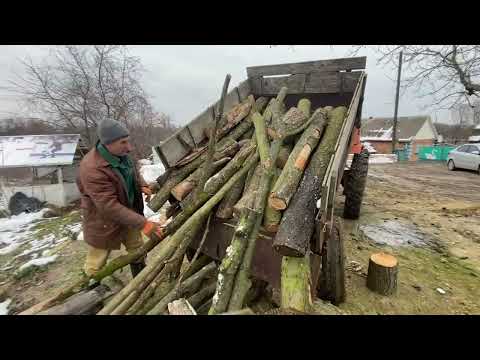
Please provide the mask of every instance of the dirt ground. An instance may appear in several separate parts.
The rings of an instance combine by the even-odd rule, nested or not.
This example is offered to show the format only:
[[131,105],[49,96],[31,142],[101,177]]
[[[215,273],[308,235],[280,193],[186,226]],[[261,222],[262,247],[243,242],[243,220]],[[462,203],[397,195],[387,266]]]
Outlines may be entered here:
[[[449,172],[444,164],[426,162],[406,163],[371,164],[361,216],[358,221],[343,220],[347,290],[347,300],[337,308],[332,306],[321,306],[316,308],[320,313],[341,314],[480,314],[480,217],[480,176],[473,172],[461,171]],[[15,278],[10,272],[0,273],[0,300],[11,298],[10,314],[17,313],[51,296],[59,289],[78,280],[86,251],[85,242],[72,239],[61,244],[53,250],[59,256],[56,262],[39,271],[35,271],[19,279]],[[369,255],[379,251],[386,251],[396,256],[399,261],[398,290],[394,296],[385,297],[372,292],[365,287]],[[131,278],[130,271],[126,268],[115,275],[125,283]],[[337,196],[337,214],[341,216],[343,205],[343,196]],[[0,267],[12,259],[0,255]],[[65,223],[59,222],[57,226],[62,227]],[[120,252],[113,252],[111,256],[116,256]]]
[[[371,164],[360,220],[356,221],[344,221],[347,276],[347,301],[339,308],[349,314],[480,314],[480,220],[480,176],[474,172],[462,171],[449,172],[444,163],[432,162],[405,162],[390,164]],[[369,255],[379,251],[386,251],[396,256],[399,261],[398,290],[394,296],[386,297],[371,292],[365,286]],[[338,209],[342,208],[343,196],[338,197]]]

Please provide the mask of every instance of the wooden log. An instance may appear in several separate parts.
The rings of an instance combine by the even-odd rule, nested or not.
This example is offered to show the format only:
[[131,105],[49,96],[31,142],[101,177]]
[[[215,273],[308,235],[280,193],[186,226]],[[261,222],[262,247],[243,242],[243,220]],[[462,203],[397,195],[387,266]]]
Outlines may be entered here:
[[[216,193],[227,180],[240,169],[245,161],[255,150],[255,146],[247,145],[242,148],[228,164],[221,170],[213,176],[208,179],[205,183],[203,188],[198,190],[207,194],[211,196]],[[197,198],[199,194],[195,194],[195,192],[191,192],[181,203],[182,210],[183,209],[187,208],[197,201]]]
[[297,108],[304,113],[307,118],[309,118],[311,115],[311,101],[305,98],[304,99],[300,99],[297,105]]
[[281,148],[280,149],[279,154],[277,158],[276,165],[279,169],[283,169],[287,162],[291,152],[292,152],[293,148],[293,144],[291,143],[289,144],[282,144]]
[[282,210],[286,209],[296,191],[309,160],[311,154],[317,145],[322,135],[326,122],[326,114],[322,109],[318,109],[312,116],[313,119],[308,127],[303,133],[301,137],[294,147],[278,180],[277,180],[269,197],[269,207],[276,210]]
[[[259,208],[263,205],[261,201],[256,201],[253,209],[246,207],[235,229],[234,235],[225,257],[220,265],[216,291],[213,299],[212,306],[209,311],[209,314],[216,314],[224,312],[229,308],[229,304],[235,284],[235,278],[238,270],[241,266],[242,261],[244,261],[243,256],[247,249],[249,237],[258,235],[258,231],[263,217],[263,209]],[[276,147],[276,151],[272,151],[273,155],[270,155],[269,146],[264,119],[260,114],[256,113],[253,117],[253,121],[255,126],[255,131],[263,172],[258,187],[263,190],[267,187],[266,194],[270,186],[269,180],[273,177],[274,162],[276,159],[281,142]],[[240,297],[245,295],[241,292]]]
[[217,131],[217,139],[219,139],[229,132],[233,128],[249,114],[252,107],[254,106],[255,102],[253,95],[249,95],[246,100],[241,103],[234,106],[224,117],[225,121],[222,125]]
[[102,284],[91,290],[86,290],[72,296],[63,303],[52,307],[44,311],[38,313],[38,315],[91,315],[95,313],[98,306],[102,304],[107,299],[122,289],[122,284],[116,283],[117,284],[110,285]]
[[229,219],[233,217],[233,211],[234,205],[238,202],[242,195],[245,185],[245,179],[247,175],[246,175],[238,182],[237,182],[230,192],[226,195],[220,203],[216,212],[216,217],[222,219]]
[[211,308],[212,302],[212,298],[210,298],[210,299],[198,307],[197,312],[198,315],[208,315],[209,309]]
[[182,283],[171,291],[151,310],[146,315],[158,315],[164,313],[167,309],[168,303],[180,297],[200,282],[206,277],[213,274],[216,270],[216,266],[214,262],[204,267],[199,271],[195,274],[188,278]]
[[308,165],[301,181],[286,211],[284,211],[280,225],[273,244],[275,250],[284,256],[289,256],[304,257],[314,230],[314,220],[316,212],[316,204],[321,194],[321,184],[331,158],[335,151],[335,145],[341,130],[345,117],[346,111],[346,107],[336,107],[328,116],[329,120],[323,137]]
[[168,311],[170,315],[196,315],[196,311],[188,301],[187,299],[181,298],[182,299],[175,300],[172,302],[168,304]]
[[206,286],[205,286],[193,295],[191,296],[187,299],[191,305],[195,308],[196,308],[203,303],[202,302],[206,300],[207,298],[211,298],[214,295],[216,287],[216,283],[217,282],[213,281]]
[[[206,152],[199,157],[182,168],[171,171],[169,177],[164,182],[160,189],[147,205],[155,212],[159,210],[168,199],[170,196],[173,188],[201,166],[207,157]],[[218,146],[218,149],[214,156],[214,161],[217,161],[223,158],[233,156],[239,149],[238,143],[231,139],[227,139],[223,144]]]
[[367,281],[367,286],[369,289],[382,295],[391,295],[395,293],[397,288],[398,260],[392,255],[387,253],[380,252],[371,255],[369,262]]
[[[269,206],[266,206],[264,216],[263,222],[263,226],[265,230],[271,233],[276,233],[277,230],[281,220],[282,215],[281,211],[276,210]],[[274,176],[272,180],[272,184],[276,184],[275,183],[280,175],[281,171],[281,170],[277,168],[276,167]]]
[[312,304],[311,289],[310,256],[308,253],[305,257],[282,257],[281,278],[281,308],[286,309],[291,309],[305,313],[307,313],[311,310]]
[[246,187],[243,195],[238,202],[234,205],[233,212],[239,217],[243,213],[244,209],[249,209],[253,208],[254,200],[256,198],[258,186],[259,181],[260,181],[263,170],[261,164],[257,164],[252,176],[249,182],[248,187]]
[[[203,173],[201,167],[191,174],[184,180],[175,186],[171,191],[172,196],[179,201],[183,200],[193,189],[198,183]],[[233,158],[227,157],[222,159],[215,161],[213,165],[213,172],[217,171]]]

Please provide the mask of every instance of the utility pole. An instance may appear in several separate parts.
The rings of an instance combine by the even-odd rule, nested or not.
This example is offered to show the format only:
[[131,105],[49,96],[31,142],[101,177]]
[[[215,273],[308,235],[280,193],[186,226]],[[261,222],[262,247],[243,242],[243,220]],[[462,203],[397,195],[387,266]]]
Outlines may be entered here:
[[400,85],[401,73],[402,65],[403,51],[400,51],[399,58],[399,62],[397,80],[395,106],[393,123],[392,142],[392,153],[396,152],[395,151],[397,139],[397,119],[398,111],[399,95]]

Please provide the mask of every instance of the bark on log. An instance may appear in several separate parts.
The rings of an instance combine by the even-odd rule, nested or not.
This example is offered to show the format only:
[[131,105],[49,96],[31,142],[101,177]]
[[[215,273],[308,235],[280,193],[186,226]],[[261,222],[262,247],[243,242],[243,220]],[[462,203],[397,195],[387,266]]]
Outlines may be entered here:
[[382,295],[391,295],[395,293],[397,288],[398,260],[395,257],[389,254],[380,252],[371,255],[369,262],[367,281],[367,286],[369,289]]
[[229,219],[233,217],[233,211],[234,205],[238,202],[242,195],[245,185],[245,179],[247,175],[245,175],[232,189],[223,199],[220,203],[216,212],[216,217],[222,219]]
[[283,144],[280,149],[279,154],[277,158],[276,165],[279,169],[283,169],[284,168],[293,149],[293,144]]
[[[221,170],[213,176],[208,179],[205,183],[203,189],[198,189],[199,191],[210,195],[211,196],[216,193],[227,180],[232,176],[240,169],[247,158],[255,151],[255,146],[247,145],[242,148],[228,164]],[[183,209],[190,207],[195,203],[200,195],[199,193],[191,192],[181,203],[182,210]]]
[[[206,152],[196,159],[183,167],[179,169],[172,170],[168,178],[164,183],[159,191],[155,195],[147,205],[154,211],[158,211],[169,198],[171,190],[178,184],[186,178],[193,172],[201,167],[207,156]],[[222,145],[218,144],[218,149],[214,156],[214,160],[217,161],[223,158],[233,156],[239,149],[238,143],[231,139],[227,139]]]
[[276,251],[285,256],[304,257],[314,230],[314,220],[316,212],[316,204],[321,194],[321,185],[331,157],[334,153],[337,140],[343,123],[345,119],[346,107],[338,107],[328,114],[328,123],[323,137],[308,165],[300,184],[282,218],[279,229],[274,240],[273,245]]
[[213,281],[207,285],[200,290],[198,292],[191,296],[187,299],[191,305],[195,308],[196,308],[203,303],[202,302],[206,300],[207,298],[211,298],[214,295],[216,287],[216,283],[217,282]]
[[[182,200],[194,189],[201,177],[203,172],[200,167],[191,174],[184,180],[175,186],[171,191],[172,196],[177,200],[180,201]],[[222,159],[215,161],[213,165],[213,172],[217,171],[233,158],[227,157]]]
[[214,261],[208,265],[204,267],[199,271],[195,274],[188,278],[178,287],[174,289],[170,292],[151,310],[146,315],[156,315],[164,313],[167,309],[168,303],[180,297],[190,289],[195,286],[200,282],[206,277],[213,274],[216,270],[216,267]]
[[212,302],[212,298],[211,298],[203,304],[198,307],[197,312],[198,315],[208,315],[209,309],[211,308]]
[[312,305],[311,289],[310,258],[308,254],[304,257],[282,257],[281,280],[281,308],[286,309],[293,309],[307,314],[310,310]]
[[234,206],[233,211],[239,218],[244,210],[253,208],[254,200],[256,198],[257,194],[258,185],[262,175],[263,170],[261,164],[257,164],[254,170],[248,185],[245,189],[243,196],[240,199]]
[[122,287],[119,283],[111,285],[102,284],[91,290],[87,291],[83,291],[70,297],[65,302],[38,313],[38,315],[91,315],[95,313],[98,306],[104,301],[119,291]]
[[316,147],[322,135],[326,122],[326,117],[323,109],[318,109],[312,116],[312,120],[309,126],[303,133],[301,137],[294,147],[280,176],[274,186],[269,198],[269,207],[278,210],[282,210],[286,209],[297,189],[312,152]]
[[[274,209],[269,206],[266,206],[264,215],[263,226],[265,230],[271,233],[276,233],[277,230],[281,220],[282,214],[282,212]],[[280,175],[281,171],[280,169],[276,168],[275,170],[275,174],[272,180],[272,184],[276,184],[275,183]]]
[[177,300],[176,300],[168,304],[168,311],[170,315],[196,315],[196,313],[194,309],[190,303],[186,299],[182,298]]
[[246,100],[241,103],[234,106],[224,117],[225,121],[222,125],[217,131],[217,139],[220,139],[239,123],[241,121],[246,117],[247,117],[255,103],[255,99],[254,99],[253,95],[249,95]]

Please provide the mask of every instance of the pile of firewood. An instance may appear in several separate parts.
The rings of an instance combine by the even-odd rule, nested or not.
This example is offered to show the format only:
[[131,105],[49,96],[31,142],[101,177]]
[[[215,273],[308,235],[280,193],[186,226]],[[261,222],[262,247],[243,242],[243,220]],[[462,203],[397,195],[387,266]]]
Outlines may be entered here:
[[[139,314],[198,313],[218,314],[237,312],[248,307],[248,294],[252,286],[250,269],[260,228],[274,235],[274,249],[284,256],[282,264],[282,281],[286,281],[285,289],[282,293],[282,303],[303,304],[292,308],[305,308],[307,294],[299,294],[295,284],[305,282],[301,271],[314,228],[314,218],[321,185],[347,112],[345,107],[312,109],[309,99],[301,99],[295,107],[286,108],[284,100],[288,90],[284,87],[272,100],[262,97],[255,99],[252,95],[223,115],[223,104],[230,78],[229,74],[226,78],[214,125],[207,132],[207,140],[158,178],[159,189],[148,205],[154,211],[166,208],[166,220],[161,237],[155,235],[138,250],[110,261],[95,278],[98,282],[118,269],[143,256],[158,245],[158,252],[148,258],[147,267],[111,298],[97,314]],[[200,254],[211,217],[227,220],[236,218],[236,225],[231,243],[219,267],[211,258]],[[184,259],[188,248],[203,229],[206,229],[197,252],[186,268]],[[47,307],[59,302],[85,287],[86,283],[82,282],[49,300]]]

